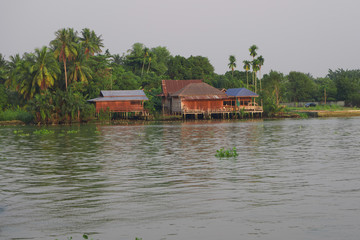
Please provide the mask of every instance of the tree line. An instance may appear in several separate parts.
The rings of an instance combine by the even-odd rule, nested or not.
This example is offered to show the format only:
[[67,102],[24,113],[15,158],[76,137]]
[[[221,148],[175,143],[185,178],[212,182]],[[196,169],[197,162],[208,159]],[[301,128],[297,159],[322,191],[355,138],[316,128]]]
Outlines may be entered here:
[[0,111],[5,111],[13,109],[21,109],[33,115],[35,122],[66,122],[76,120],[86,119],[94,115],[94,106],[87,103],[88,99],[95,98],[99,96],[101,90],[126,90],[143,89],[150,100],[144,105],[151,113],[156,114],[161,111],[161,101],[158,96],[161,92],[161,79],[202,79],[207,83],[217,88],[236,88],[245,87],[259,94],[264,104],[264,110],[270,115],[279,108],[280,102],[295,101],[321,101],[344,100],[348,106],[360,106],[360,70],[330,70],[326,76],[321,78],[315,78],[308,74],[294,71],[286,75],[276,71],[261,76],[261,68],[265,62],[263,57],[258,55],[259,48],[255,45],[250,46],[248,55],[242,62],[242,69],[237,71],[236,55],[229,55],[228,71],[223,74],[216,74],[208,58],[201,56],[184,57],[179,55],[173,56],[166,47],[161,46],[150,48],[141,43],[136,43],[123,54],[112,53],[108,50],[103,51],[104,47],[102,36],[97,34],[92,30],[85,28],[78,32],[72,28],[64,28],[55,32],[54,38],[49,44],[32,52],[10,56],[8,60],[0,53]]

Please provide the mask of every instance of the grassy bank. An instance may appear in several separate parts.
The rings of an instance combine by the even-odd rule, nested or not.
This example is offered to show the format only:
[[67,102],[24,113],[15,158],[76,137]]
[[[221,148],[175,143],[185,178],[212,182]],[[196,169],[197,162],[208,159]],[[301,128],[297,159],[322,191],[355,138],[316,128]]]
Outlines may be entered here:
[[11,124],[22,123],[20,122],[25,123],[27,124],[33,122],[34,119],[32,114],[23,110],[19,109],[14,110],[8,109],[9,110],[1,111],[0,112],[0,122],[1,120],[2,124],[7,123]]
[[327,106],[329,105],[318,105],[320,106],[306,108],[304,107],[287,107],[286,110],[287,112],[297,114],[306,114],[311,117],[345,117],[360,116],[360,109],[358,108],[342,107],[335,105]]

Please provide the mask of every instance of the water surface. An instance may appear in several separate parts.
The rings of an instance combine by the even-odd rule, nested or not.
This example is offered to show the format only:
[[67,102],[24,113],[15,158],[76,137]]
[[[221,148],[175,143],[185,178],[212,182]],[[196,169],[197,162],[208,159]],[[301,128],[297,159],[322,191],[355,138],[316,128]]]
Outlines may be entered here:
[[[74,126],[50,126],[45,128],[55,133],[46,135],[35,135],[35,126],[14,126],[0,127],[0,239],[65,239],[70,236],[79,240],[83,233],[90,233],[92,238],[104,240],[121,239],[128,240],[141,237],[145,240],[167,239],[171,240],[190,239],[331,239],[357,239],[360,234],[360,149],[360,118],[350,118],[233,122],[193,122],[151,125],[109,126],[84,125]],[[221,159],[215,157],[216,150],[222,147],[229,148],[236,147],[239,154],[237,158]]]

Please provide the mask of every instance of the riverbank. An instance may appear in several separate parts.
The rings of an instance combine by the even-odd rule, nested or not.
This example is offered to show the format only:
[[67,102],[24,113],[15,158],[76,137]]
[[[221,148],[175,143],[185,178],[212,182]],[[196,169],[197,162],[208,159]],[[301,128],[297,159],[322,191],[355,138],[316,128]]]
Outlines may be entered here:
[[333,111],[329,110],[298,110],[294,111],[297,113],[305,114],[309,117],[347,117],[360,116],[360,110],[337,110]]
[[[282,112],[271,118],[262,118],[265,119],[272,119],[293,118],[300,118],[315,117],[313,118],[322,117],[351,117],[360,116],[360,110],[294,110],[286,112]],[[109,124],[118,125],[141,124],[150,124],[156,122],[173,122],[184,121],[180,116],[157,116],[159,117],[149,119],[147,120],[127,119],[110,120],[106,121],[93,120],[86,122],[82,122],[85,123]],[[20,120],[12,120],[10,121],[0,121],[0,126],[13,125],[26,125],[29,123],[25,123]],[[63,123],[66,124],[80,124],[76,121],[71,123]],[[216,121],[222,119],[214,119],[212,120],[205,120],[208,121]],[[236,119],[226,119],[229,120],[236,120]],[[191,119],[185,121],[192,121]],[[52,125],[58,125],[56,124],[49,124]],[[237,119],[238,121],[242,119]]]

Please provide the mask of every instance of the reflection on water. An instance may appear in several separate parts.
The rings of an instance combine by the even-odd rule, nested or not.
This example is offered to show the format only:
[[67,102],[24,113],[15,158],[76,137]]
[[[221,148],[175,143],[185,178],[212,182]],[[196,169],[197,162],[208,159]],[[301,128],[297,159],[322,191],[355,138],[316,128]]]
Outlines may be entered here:
[[[134,239],[141,236],[144,240],[162,239],[358,239],[360,214],[359,198],[360,194],[360,154],[358,150],[360,127],[358,118],[232,122],[193,122],[151,125],[111,126],[48,126],[55,134],[45,135],[32,134],[37,128],[32,126],[0,127],[0,239],[64,239],[69,236],[77,237],[86,232],[96,239]],[[239,154],[237,158],[217,159],[214,153],[222,147],[229,148],[236,147]],[[23,130],[24,135],[15,134],[13,130]],[[78,131],[70,134],[69,129]]]

